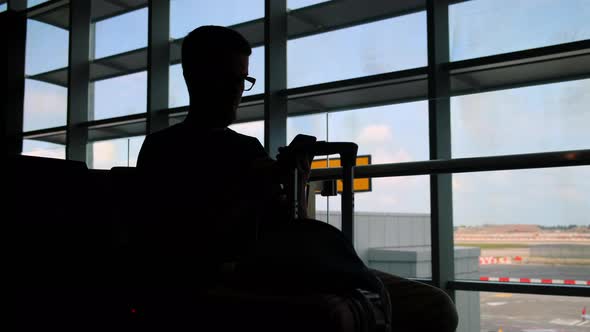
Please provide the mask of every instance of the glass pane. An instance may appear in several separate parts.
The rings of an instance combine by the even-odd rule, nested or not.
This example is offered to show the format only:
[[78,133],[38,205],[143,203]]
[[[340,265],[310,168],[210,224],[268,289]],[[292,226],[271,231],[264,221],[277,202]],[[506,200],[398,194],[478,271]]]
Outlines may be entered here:
[[478,273],[473,273],[460,276],[467,279],[506,278],[508,282],[561,283],[586,283],[590,275],[590,225],[587,217],[590,212],[590,166],[522,170],[453,174],[453,217],[455,229],[455,245],[471,248],[480,252]]
[[69,32],[61,28],[34,20],[28,18],[27,23],[26,58],[25,59],[25,71],[26,75],[33,75],[61,68],[68,67]]
[[124,138],[90,143],[89,148],[93,159],[88,161],[89,168],[98,169],[109,169],[116,166],[131,167],[135,167],[137,162],[137,157],[146,136],[138,136],[136,137]]
[[328,2],[328,0],[288,0],[287,2],[287,6],[288,10],[292,10],[310,6],[321,3],[326,2]]
[[[28,76],[50,71],[68,66],[69,31],[30,19],[27,22],[27,32],[25,66],[25,74]],[[23,130],[28,131],[66,125],[67,109],[67,88],[60,86],[32,79],[26,79],[23,116]]]
[[218,0],[213,3],[205,1],[183,0],[170,0],[170,36],[175,39],[182,38],[195,28],[204,25],[212,25],[229,26],[248,21],[264,17],[264,1],[260,0],[251,1],[233,0]]
[[42,3],[49,1],[50,0],[27,0],[27,6],[28,8],[33,7]]
[[89,113],[89,118],[95,120],[115,117],[145,112],[147,108],[147,72],[141,72],[133,74],[94,82],[94,112]]
[[[169,107],[171,108],[189,105],[189,94],[184,80],[181,63],[180,64],[170,66],[169,79]],[[243,96],[246,96],[264,93],[265,84],[264,71],[264,47],[252,48],[252,53],[249,59],[249,75],[257,79],[257,80],[253,88],[249,91],[244,91]]]
[[566,1],[544,0],[477,0],[461,2],[450,6],[449,13],[450,58],[455,61],[522,50],[581,40],[590,38],[590,7],[587,0],[572,0]]
[[146,7],[135,11],[97,22],[95,25],[96,30],[95,47],[95,58],[100,58],[148,46],[147,45],[148,31],[148,11]]
[[456,291],[456,300],[459,316],[459,323],[458,332],[484,331],[504,331],[509,332],[513,331],[532,332],[574,332],[587,331],[590,326],[590,317],[584,308],[590,308],[590,298],[584,297],[560,296],[504,293]]
[[286,144],[290,143],[296,135],[301,134],[315,136],[319,140],[327,140],[327,113],[319,113],[321,114],[316,114],[301,116],[296,116],[288,117],[287,122],[287,140]]
[[[405,277],[431,278],[429,176],[415,176],[413,177],[372,178],[369,192],[356,192],[355,197],[355,248],[370,267]],[[350,141],[359,144],[358,156],[370,155],[371,164],[403,162],[428,159],[428,106],[425,101],[405,104],[383,106],[328,114],[328,141]],[[340,196],[328,198],[327,206],[329,213],[325,216],[329,223],[339,227],[341,222],[341,201]]]
[[[314,136],[319,140],[327,141],[327,113],[321,113],[317,114],[300,116],[292,116],[287,118],[287,139],[286,144],[289,144],[297,134],[302,134]],[[310,201],[316,205],[312,208],[319,212],[314,215],[310,209],[309,217],[324,221],[329,222],[326,212],[328,209],[328,197],[324,197],[318,194],[314,198],[310,198]],[[315,159],[326,159],[326,156],[316,156]]]
[[[371,180],[371,191],[355,193],[354,245],[359,255],[369,267],[403,277],[431,278],[430,200],[429,187],[429,176],[411,176],[405,177],[375,178]],[[341,196],[330,197],[327,203],[329,213],[318,208],[317,219],[326,221],[337,228],[341,228]],[[477,256],[471,259],[477,261]]]
[[412,14],[361,25],[288,41],[288,87],[296,87],[377,74],[425,66],[427,66],[427,60],[426,12]]
[[0,12],[3,12],[7,10],[7,5],[6,3],[2,3],[1,5],[0,3]]
[[264,145],[264,121],[253,121],[251,122],[246,122],[234,124],[229,126],[229,128],[239,133],[249,136],[257,138],[262,145]]
[[65,159],[65,145],[59,144],[44,142],[36,140],[24,139],[23,142],[23,146],[22,155],[23,155],[52,158],[59,159]]
[[47,128],[62,126],[66,125],[67,111],[67,88],[52,84],[26,78],[25,83],[24,108],[23,123],[23,131],[28,131]]
[[405,162],[421,160],[428,160],[429,156],[428,137],[428,105],[426,101],[375,107],[363,109],[330,113],[328,120],[328,135],[329,141],[349,141],[357,143],[359,146],[358,155],[371,155],[371,164]]
[[181,64],[169,66],[169,107],[172,108],[176,107],[185,106],[189,104],[189,96],[188,92],[187,87],[184,80]]
[[590,110],[587,106],[590,102],[590,79],[535,86],[455,97],[451,99],[452,154],[453,158],[553,151],[557,150],[584,149],[590,148]]

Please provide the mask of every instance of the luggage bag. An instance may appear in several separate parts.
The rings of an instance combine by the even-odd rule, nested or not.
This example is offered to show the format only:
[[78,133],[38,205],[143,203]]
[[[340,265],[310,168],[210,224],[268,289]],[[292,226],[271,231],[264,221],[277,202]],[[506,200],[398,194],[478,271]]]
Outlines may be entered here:
[[[380,280],[372,274],[355,252],[352,242],[354,199],[353,187],[354,169],[358,147],[355,143],[340,142],[336,143],[316,142],[308,137],[299,137],[300,144],[293,144],[280,150],[292,163],[288,198],[291,202],[290,222],[286,225],[260,234],[256,248],[250,258],[238,265],[235,277],[237,281],[233,286],[211,289],[204,298],[209,314],[207,324],[211,325],[210,330],[233,331],[237,329],[258,331],[389,332],[391,328],[391,311],[389,296]],[[305,219],[301,215],[302,205],[306,203],[305,192],[301,190],[304,177],[297,165],[297,159],[331,154],[341,154],[343,188],[342,197],[342,231],[321,221]]]

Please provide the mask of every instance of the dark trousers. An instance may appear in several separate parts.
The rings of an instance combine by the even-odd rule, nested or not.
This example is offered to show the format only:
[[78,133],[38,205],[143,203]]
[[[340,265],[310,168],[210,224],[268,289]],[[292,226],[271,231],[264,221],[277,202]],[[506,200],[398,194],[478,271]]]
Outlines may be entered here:
[[391,299],[393,315],[393,331],[407,331],[420,332],[425,331],[448,332],[455,331],[458,323],[458,317],[455,305],[449,296],[443,291],[435,287],[419,282],[386,273],[376,270],[372,270],[375,274],[383,283],[387,289]]

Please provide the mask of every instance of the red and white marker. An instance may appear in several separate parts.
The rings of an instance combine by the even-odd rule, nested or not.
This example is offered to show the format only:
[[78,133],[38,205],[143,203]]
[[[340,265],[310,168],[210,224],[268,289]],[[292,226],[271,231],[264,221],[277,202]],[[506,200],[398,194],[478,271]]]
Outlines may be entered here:
[[585,281],[583,280],[574,280],[566,279],[568,280],[558,279],[553,279],[531,278],[521,278],[499,277],[495,277],[481,276],[479,281],[502,282],[527,283],[553,284],[579,285],[585,285],[590,286],[590,280]]

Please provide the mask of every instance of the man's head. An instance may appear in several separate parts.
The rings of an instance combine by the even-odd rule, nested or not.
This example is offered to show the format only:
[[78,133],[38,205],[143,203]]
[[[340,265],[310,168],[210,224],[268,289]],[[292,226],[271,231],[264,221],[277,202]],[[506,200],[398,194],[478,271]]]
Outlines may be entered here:
[[230,124],[235,120],[237,108],[244,90],[244,80],[248,73],[248,58],[252,51],[248,41],[236,31],[220,26],[201,26],[187,35],[182,43],[182,62],[183,74],[189,91],[191,107],[190,116],[203,123],[213,127],[224,127]]

